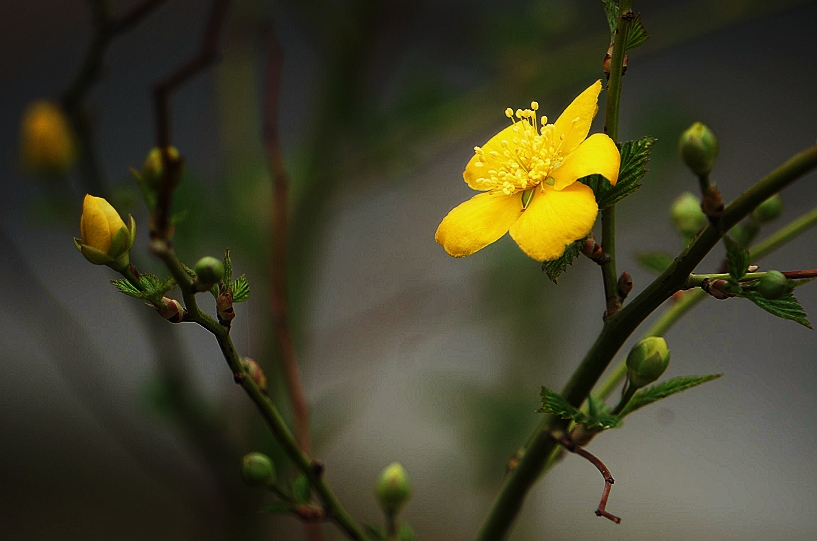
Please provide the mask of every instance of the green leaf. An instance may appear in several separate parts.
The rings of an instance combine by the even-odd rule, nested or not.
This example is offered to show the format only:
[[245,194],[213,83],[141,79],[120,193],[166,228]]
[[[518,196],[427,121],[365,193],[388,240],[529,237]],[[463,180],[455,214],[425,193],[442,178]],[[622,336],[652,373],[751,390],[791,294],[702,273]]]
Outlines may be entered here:
[[725,235],[723,239],[727,249],[726,260],[730,276],[734,282],[739,282],[742,277],[746,274],[750,261],[750,253],[738,243]]
[[245,275],[241,275],[238,279],[233,282],[231,286],[233,294],[233,303],[238,303],[246,301],[248,299],[250,292],[250,287],[247,279]]
[[562,273],[566,271],[567,267],[572,265],[574,261],[580,254],[581,248],[584,243],[584,238],[567,246],[563,255],[557,259],[552,261],[547,261],[542,264],[542,271],[546,273],[548,277],[554,284],[558,284],[558,278]]
[[629,29],[626,46],[626,50],[630,50],[639,46],[646,42],[649,38],[649,36],[642,25],[640,13],[635,15],[634,19],[631,22]]
[[111,283],[119,289],[119,291],[127,295],[140,299],[144,298],[143,293],[132,284],[125,278],[121,279],[111,280]]
[[705,376],[687,376],[674,378],[656,385],[647,388],[637,392],[631,400],[621,412],[620,417],[622,418],[639,409],[652,403],[665,398],[702,384],[719,378],[723,374],[714,374]]
[[369,524],[364,524],[364,528],[367,532],[370,537],[382,541],[388,541],[386,533],[379,527]]
[[541,403],[542,407],[536,411],[542,413],[550,413],[558,416],[564,419],[570,419],[577,423],[583,423],[587,421],[587,417],[563,398],[562,396],[551,389],[543,386],[540,391]]
[[397,536],[398,541],[413,541],[416,539],[416,535],[412,528],[406,523],[401,523],[398,529]]
[[304,504],[310,502],[312,498],[310,483],[308,478],[302,473],[293,480],[291,486],[293,497],[296,502]]
[[602,0],[607,18],[608,24],[610,31],[611,36],[614,35],[616,30],[620,13],[618,4],[613,0]]
[[615,186],[611,185],[609,181],[600,175],[591,175],[578,180],[592,189],[600,210],[607,208],[636,191],[641,186],[639,182],[647,172],[646,165],[649,160],[651,150],[656,138],[646,136],[634,141],[627,141],[618,145],[621,157],[619,177]]
[[291,512],[288,506],[283,502],[275,502],[271,504],[264,507],[260,510],[260,513],[275,514],[288,514]]
[[636,260],[645,269],[656,274],[660,274],[672,264],[674,260],[673,256],[664,252],[642,252],[635,255]]
[[767,299],[755,291],[745,291],[741,296],[748,299],[761,308],[765,310],[774,316],[793,321],[811,329],[812,327],[805,312],[799,302],[791,292],[778,299],[773,300]]
[[161,281],[155,275],[149,274],[144,274],[140,276],[140,283],[146,288],[142,292],[126,279],[122,279],[112,280],[111,283],[116,286],[119,291],[125,294],[135,298],[152,302],[159,302],[164,295],[166,293],[175,287],[175,282],[172,277]]

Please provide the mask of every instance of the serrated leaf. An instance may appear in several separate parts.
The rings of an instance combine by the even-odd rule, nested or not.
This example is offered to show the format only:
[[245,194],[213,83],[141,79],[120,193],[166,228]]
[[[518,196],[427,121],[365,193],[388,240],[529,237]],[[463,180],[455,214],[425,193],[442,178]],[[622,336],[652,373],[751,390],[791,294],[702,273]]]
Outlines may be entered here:
[[637,392],[621,412],[620,417],[622,418],[639,409],[650,404],[702,384],[719,378],[723,374],[714,374],[703,376],[686,376],[674,378],[656,385],[647,388]]
[[237,280],[233,282],[231,287],[233,294],[233,303],[238,303],[246,301],[248,299],[250,292],[250,287],[247,279],[245,275],[241,275]]
[[600,210],[607,208],[636,191],[641,186],[639,182],[647,172],[646,165],[649,160],[651,149],[656,140],[649,135],[637,140],[625,142],[617,145],[620,151],[621,161],[619,177],[615,186],[611,185],[609,181],[600,175],[591,175],[578,180],[592,189]]
[[305,475],[301,473],[293,480],[291,486],[293,497],[296,502],[304,504],[310,502],[312,498],[311,488],[309,480]]
[[649,39],[649,35],[646,32],[641,21],[641,17],[640,13],[635,15],[634,19],[631,22],[629,29],[626,46],[626,50],[630,50],[643,44]]
[[553,390],[543,386],[540,391],[541,403],[542,407],[536,411],[542,413],[548,413],[556,415],[564,419],[570,419],[577,423],[583,423],[588,419],[585,415],[573,406],[559,394]]
[[619,427],[622,423],[621,417],[607,412],[605,412],[589,418],[584,424],[590,429],[600,429],[605,430]]
[[271,504],[261,508],[260,513],[275,514],[288,514],[291,512],[289,508],[285,503],[281,502],[275,502]]
[[398,529],[397,536],[398,541],[413,541],[416,539],[416,535],[412,528],[406,523],[401,523]]
[[552,261],[547,261],[542,264],[542,270],[554,284],[558,284],[558,278],[562,273],[566,271],[567,267],[572,265],[574,261],[580,254],[582,245],[584,244],[584,238],[567,246],[563,255],[557,259]]
[[615,33],[617,26],[620,12],[618,4],[613,0],[602,0],[607,18],[608,24],[610,31],[611,37]]
[[149,274],[144,274],[140,276],[140,283],[145,287],[144,291],[140,290],[126,279],[122,279],[112,280],[111,283],[116,286],[119,291],[125,294],[138,299],[154,302],[158,302],[166,293],[175,287],[175,282],[172,277],[161,281],[155,275]]
[[730,238],[726,236],[722,238],[727,248],[726,259],[727,265],[730,276],[734,282],[739,282],[742,277],[746,274],[750,261],[750,253],[738,243]]
[[673,256],[664,252],[642,252],[635,255],[636,261],[645,269],[656,274],[660,274],[672,264],[674,260]]
[[364,524],[364,528],[367,532],[369,536],[375,539],[382,541],[388,541],[386,533],[379,527],[369,524]]
[[121,279],[110,280],[112,284],[118,288],[120,292],[133,297],[141,299],[145,297],[142,296],[142,292],[138,289],[126,279]]
[[755,291],[745,291],[742,295],[764,310],[777,317],[793,321],[811,329],[812,327],[805,312],[799,302],[791,292],[778,299],[773,300],[767,299]]

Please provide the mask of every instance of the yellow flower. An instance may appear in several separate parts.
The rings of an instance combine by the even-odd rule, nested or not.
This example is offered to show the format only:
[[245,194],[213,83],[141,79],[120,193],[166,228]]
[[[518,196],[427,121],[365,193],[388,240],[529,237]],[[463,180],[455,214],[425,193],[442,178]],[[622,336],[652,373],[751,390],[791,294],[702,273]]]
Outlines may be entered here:
[[104,198],[96,197],[86,194],[83,204],[83,211],[80,224],[82,239],[73,239],[77,248],[89,262],[99,265],[107,265],[117,270],[123,270],[129,263],[129,254],[135,239],[135,221],[129,214],[129,226],[125,224],[117,212]]
[[507,232],[527,255],[539,261],[550,261],[562,256],[567,245],[588,235],[595,223],[598,207],[592,190],[576,180],[592,174],[600,174],[615,184],[619,174],[620,154],[615,144],[606,134],[598,133],[587,137],[591,123],[598,110],[597,101],[602,87],[600,79],[579,95],[553,124],[547,124],[547,118],[542,116],[540,128],[537,118],[538,103],[532,101],[530,109],[505,112],[513,123],[493,137],[482,147],[475,147],[475,154],[467,164],[463,176],[469,187],[484,192],[457,206],[443,219],[434,238],[453,257],[462,257],[470,255],[499,239]]
[[53,102],[45,100],[38,100],[31,103],[24,112],[21,124],[21,160],[23,167],[32,172],[55,174],[62,174],[69,170],[76,161],[76,147],[73,135],[66,117],[60,106]]

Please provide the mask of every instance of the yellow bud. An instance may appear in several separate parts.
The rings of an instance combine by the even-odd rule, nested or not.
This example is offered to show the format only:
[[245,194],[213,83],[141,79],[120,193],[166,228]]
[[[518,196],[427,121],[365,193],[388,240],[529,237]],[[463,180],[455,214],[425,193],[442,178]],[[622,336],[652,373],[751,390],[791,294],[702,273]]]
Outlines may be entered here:
[[77,155],[75,140],[67,119],[61,107],[56,103],[45,100],[36,100],[27,107],[22,117],[20,134],[21,142],[21,164],[27,170],[35,173],[62,174],[66,172],[74,165]]
[[124,268],[128,263],[128,254],[132,247],[135,237],[135,221],[129,215],[129,226],[125,224],[115,209],[103,198],[86,194],[83,204],[83,211],[80,224],[81,234],[81,239],[74,239],[77,247],[90,263],[101,265],[107,265],[117,270]]

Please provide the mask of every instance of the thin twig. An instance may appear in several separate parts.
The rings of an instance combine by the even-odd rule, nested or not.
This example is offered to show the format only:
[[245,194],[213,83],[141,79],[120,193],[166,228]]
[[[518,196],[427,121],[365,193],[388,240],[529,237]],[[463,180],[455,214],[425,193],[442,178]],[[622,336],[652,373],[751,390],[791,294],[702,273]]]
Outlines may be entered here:
[[611,514],[605,510],[611,488],[614,483],[614,480],[609,470],[603,463],[603,462],[594,455],[576,444],[564,434],[559,435],[551,434],[552,438],[570,452],[574,453],[584,458],[593,464],[599,471],[603,477],[605,482],[602,496],[598,507],[595,513],[597,516],[604,517],[618,524],[621,522],[621,518]]
[[198,54],[154,86],[154,102],[156,119],[157,145],[161,152],[163,176],[161,188],[158,194],[156,205],[151,221],[151,237],[166,239],[170,236],[170,209],[174,184],[173,179],[181,164],[180,160],[173,160],[168,153],[171,139],[170,112],[170,96],[176,89],[216,60],[219,41],[226,17],[229,0],[214,0],[211,9],[206,30]]
[[[293,412],[296,439],[303,452],[312,457],[309,408],[305,398],[293,341],[289,325],[286,296],[286,284],[288,213],[288,175],[284,165],[278,128],[280,85],[283,54],[273,26],[269,25],[262,30],[267,42],[267,62],[264,87],[262,134],[272,181],[272,208],[270,225],[271,233],[270,300],[273,322],[285,381]],[[310,541],[321,541],[324,535],[318,524],[307,521],[304,525],[306,538]]]

